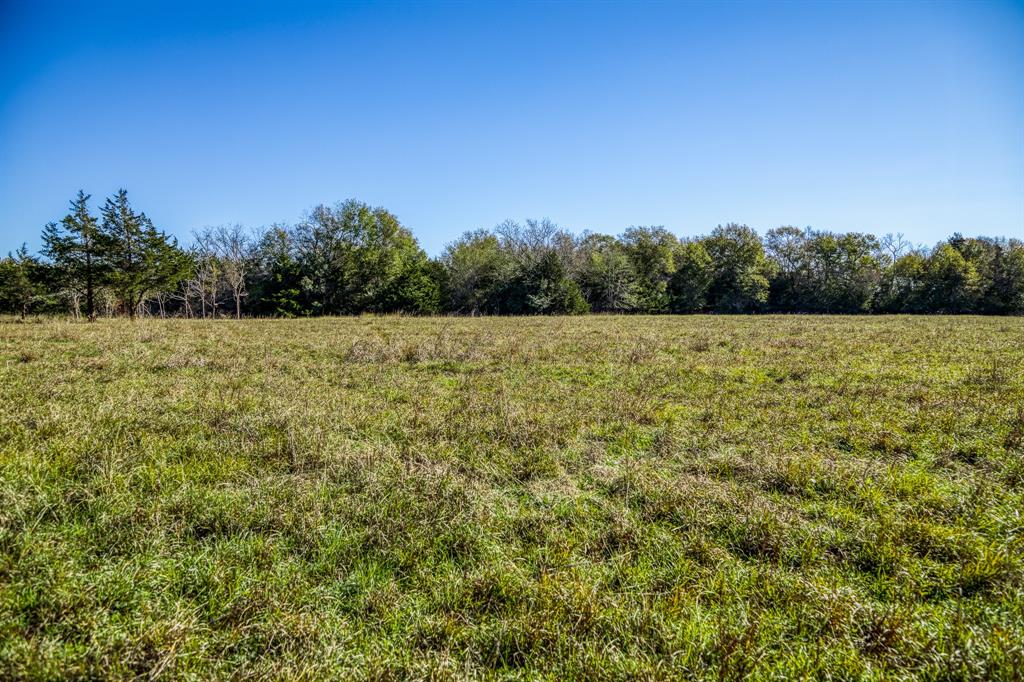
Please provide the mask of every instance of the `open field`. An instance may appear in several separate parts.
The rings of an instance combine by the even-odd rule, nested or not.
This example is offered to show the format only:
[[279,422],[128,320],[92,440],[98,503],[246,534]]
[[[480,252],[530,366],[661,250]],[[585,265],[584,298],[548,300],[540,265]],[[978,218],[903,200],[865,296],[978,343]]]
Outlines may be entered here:
[[373,318],[222,322],[170,321],[0,324],[0,678],[362,677],[823,678],[1021,679],[1024,659],[1024,318],[749,317],[450,318]]

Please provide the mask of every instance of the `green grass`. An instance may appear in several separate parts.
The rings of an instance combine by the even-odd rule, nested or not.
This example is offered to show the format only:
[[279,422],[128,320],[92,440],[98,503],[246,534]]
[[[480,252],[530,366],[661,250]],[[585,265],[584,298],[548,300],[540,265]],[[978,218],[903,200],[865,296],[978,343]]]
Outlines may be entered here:
[[604,678],[1021,679],[1024,661],[1024,319],[913,317],[752,317],[477,319],[372,318],[201,323],[184,321],[0,323],[0,678]]

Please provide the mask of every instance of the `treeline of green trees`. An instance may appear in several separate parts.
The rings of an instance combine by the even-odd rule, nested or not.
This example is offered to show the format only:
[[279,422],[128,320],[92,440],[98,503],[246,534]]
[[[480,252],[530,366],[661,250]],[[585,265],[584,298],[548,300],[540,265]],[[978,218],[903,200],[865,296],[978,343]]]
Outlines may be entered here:
[[252,232],[236,225],[200,230],[186,249],[134,209],[123,189],[104,203],[97,217],[90,212],[88,195],[80,191],[65,217],[44,227],[42,254],[30,255],[24,247],[0,260],[0,311],[18,314],[68,312],[76,316],[145,315],[203,317],[338,315],[377,313],[523,314],[752,312],[1024,314],[1024,243],[1017,239],[952,237],[931,248],[914,246],[900,236],[828,232],[784,226],[770,230],[762,237],[746,225],[726,224],[699,238],[680,239],[662,227],[631,227],[617,237],[592,233],[572,234],[546,220],[508,221],[492,229],[465,233],[434,260],[428,257],[409,230],[389,211],[351,200],[333,206],[319,205],[295,226],[275,225]]

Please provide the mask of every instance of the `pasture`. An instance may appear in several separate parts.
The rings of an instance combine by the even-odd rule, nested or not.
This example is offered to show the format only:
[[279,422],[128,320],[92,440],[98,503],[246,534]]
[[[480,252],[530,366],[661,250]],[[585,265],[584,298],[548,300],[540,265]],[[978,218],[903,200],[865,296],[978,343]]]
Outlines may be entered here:
[[5,679],[642,678],[1021,679],[1024,669],[1024,319],[967,317],[592,316],[577,318],[431,318],[379,317],[222,321],[104,320],[91,324],[52,319],[0,323],[0,677]]

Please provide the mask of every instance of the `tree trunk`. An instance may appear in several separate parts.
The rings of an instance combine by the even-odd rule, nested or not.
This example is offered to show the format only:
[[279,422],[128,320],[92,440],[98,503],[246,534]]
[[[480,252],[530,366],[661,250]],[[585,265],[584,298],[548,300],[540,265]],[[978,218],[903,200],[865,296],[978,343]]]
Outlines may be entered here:
[[91,253],[87,253],[86,258],[86,282],[87,288],[86,292],[87,300],[87,318],[91,321],[95,320],[94,307],[93,274],[92,272]]

